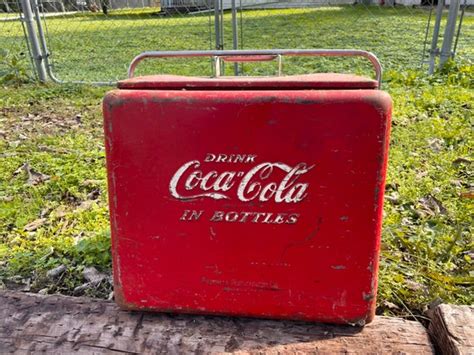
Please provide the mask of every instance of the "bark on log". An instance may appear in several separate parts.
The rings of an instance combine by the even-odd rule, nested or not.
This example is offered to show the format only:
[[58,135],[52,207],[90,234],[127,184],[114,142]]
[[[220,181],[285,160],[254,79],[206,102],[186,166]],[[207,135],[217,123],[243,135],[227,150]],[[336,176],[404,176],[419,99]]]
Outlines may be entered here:
[[379,317],[363,328],[285,321],[216,317],[158,314],[121,311],[113,302],[55,295],[45,296],[7,291],[0,291],[0,353],[23,353],[40,352],[68,354],[115,353],[221,353],[225,352],[246,353],[357,353],[361,354],[404,353],[431,354],[433,350],[427,331],[417,322],[395,318]]
[[458,306],[442,304],[434,310],[429,328],[429,332],[433,340],[438,347],[440,353],[449,355],[454,354],[474,354],[474,307],[470,306]]

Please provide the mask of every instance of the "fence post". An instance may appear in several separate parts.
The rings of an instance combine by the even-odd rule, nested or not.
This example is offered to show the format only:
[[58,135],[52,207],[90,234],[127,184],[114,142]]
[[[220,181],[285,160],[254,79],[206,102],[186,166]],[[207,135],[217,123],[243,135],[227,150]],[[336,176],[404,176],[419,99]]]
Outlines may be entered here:
[[439,65],[440,69],[443,67],[446,62],[452,55],[452,46],[455,32],[456,28],[456,23],[459,10],[460,6],[460,0],[451,0],[450,3],[448,17],[444,35],[442,48],[440,56],[440,61]]
[[215,46],[217,50],[219,50],[223,49],[222,47],[220,35],[221,35],[221,27],[220,18],[219,13],[220,15],[220,5],[219,7],[220,1],[218,0],[214,0],[214,16],[215,36]]
[[[238,38],[237,17],[236,0],[232,0],[231,2],[232,10],[232,24],[233,44],[233,48],[234,50],[238,49]],[[238,63],[234,63],[234,75],[238,77],[239,73]]]
[[30,43],[31,51],[35,65],[38,77],[41,82],[46,82],[47,78],[46,71],[42,54],[41,50],[35,29],[34,22],[35,22],[32,9],[31,7],[30,0],[21,0],[21,7],[23,12],[25,25],[27,30],[28,38]]
[[432,40],[430,52],[429,69],[429,75],[433,74],[435,67],[435,60],[438,53],[438,47],[437,47],[442,16],[443,8],[444,8],[445,0],[439,0],[437,5],[435,22],[433,31],[433,35]]

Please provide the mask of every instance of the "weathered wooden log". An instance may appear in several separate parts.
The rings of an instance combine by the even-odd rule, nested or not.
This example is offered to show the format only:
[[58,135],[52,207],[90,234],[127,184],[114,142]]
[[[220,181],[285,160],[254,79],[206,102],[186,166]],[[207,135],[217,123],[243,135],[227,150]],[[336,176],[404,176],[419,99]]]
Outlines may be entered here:
[[474,354],[474,307],[470,306],[460,306],[441,304],[434,310],[429,328],[429,332],[433,340],[436,344],[440,353],[448,355],[455,354]]
[[45,296],[7,291],[0,291],[0,353],[21,353],[40,352],[68,354],[75,353],[93,354],[100,353],[220,353],[226,352],[247,353],[354,353],[364,354],[385,353],[406,353],[429,354],[434,353],[426,329],[417,322],[394,318],[378,317],[364,328],[284,321],[236,318],[157,314],[121,311],[113,302],[56,295]]

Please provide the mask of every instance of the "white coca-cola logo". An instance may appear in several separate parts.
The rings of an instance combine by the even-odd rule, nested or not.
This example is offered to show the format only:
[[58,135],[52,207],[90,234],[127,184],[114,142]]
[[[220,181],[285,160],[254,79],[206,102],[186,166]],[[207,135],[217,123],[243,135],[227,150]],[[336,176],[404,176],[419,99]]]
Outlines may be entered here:
[[[231,199],[230,190],[237,185],[237,199],[243,202],[257,201],[264,202],[271,200],[277,203],[298,203],[307,197],[308,183],[298,181],[300,177],[312,169],[314,165],[309,166],[305,163],[299,163],[293,166],[280,162],[264,162],[255,165],[246,171],[237,171],[233,170],[220,172],[216,170],[206,171],[199,160],[192,160],[183,164],[175,173],[169,182],[169,189],[172,196],[177,199],[186,200],[206,197],[217,200],[224,199]],[[203,162],[248,163],[254,163],[255,155],[220,155],[208,154]]]

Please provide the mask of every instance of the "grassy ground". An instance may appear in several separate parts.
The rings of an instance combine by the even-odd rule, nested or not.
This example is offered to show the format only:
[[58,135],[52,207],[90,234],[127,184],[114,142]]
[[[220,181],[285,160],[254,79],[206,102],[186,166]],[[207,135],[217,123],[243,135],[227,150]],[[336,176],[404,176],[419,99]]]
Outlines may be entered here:
[[[92,265],[105,274],[110,272],[109,233],[100,100],[107,89],[87,86],[14,84],[16,80],[24,77],[20,69],[0,89],[0,286],[45,293],[88,294],[99,297],[107,297],[111,286],[106,282],[95,288],[79,288],[85,282],[83,270]],[[474,65],[465,63],[430,78],[409,70],[388,71],[385,76],[385,89],[391,93],[394,103],[394,117],[386,196],[378,305],[380,313],[411,315],[420,315],[430,302],[442,299],[448,302],[472,304],[474,300],[472,267],[473,249],[472,233],[473,199],[467,198],[474,185],[473,135]],[[170,72],[193,72],[207,69],[207,62],[192,66],[167,65]],[[96,67],[84,65],[76,68],[84,77],[93,78]],[[288,70],[295,72],[316,68],[307,62],[289,66]],[[308,33],[301,40],[305,47],[318,45]],[[66,265],[66,271],[54,276],[46,273],[60,265]],[[107,76],[121,73],[120,63],[108,69]],[[395,54],[389,51],[381,56],[387,61],[393,60]],[[334,69],[337,63],[323,61],[324,69]],[[381,17],[394,22],[394,14],[389,11]],[[265,17],[266,12],[252,12],[255,18]],[[24,65],[20,63],[9,63],[15,71]],[[255,71],[270,70],[269,67],[254,67]],[[82,20],[93,22],[97,14]],[[295,14],[296,24],[300,26],[301,17]],[[112,51],[109,56],[118,60],[118,54]],[[320,16],[311,9],[310,16]],[[286,26],[282,17],[279,26]],[[401,47],[411,45],[400,42]]]
[[[101,124],[100,101],[105,89],[82,86],[47,86],[25,85],[20,87],[5,87],[0,92],[1,131],[0,152],[0,277],[8,287],[26,288],[34,291],[71,293],[84,282],[82,270],[89,265],[104,271],[110,270],[109,241],[103,139]],[[451,74],[440,74],[430,79],[415,74],[387,75],[387,85],[395,104],[384,222],[379,297],[379,311],[400,314],[421,313],[428,303],[439,298],[449,302],[470,304],[474,302],[472,268],[472,226],[473,202],[464,195],[473,187],[473,155],[472,114],[474,65],[453,69]],[[47,271],[61,264],[68,266],[59,280],[45,277]],[[91,291],[94,296],[107,296],[108,287]]]

